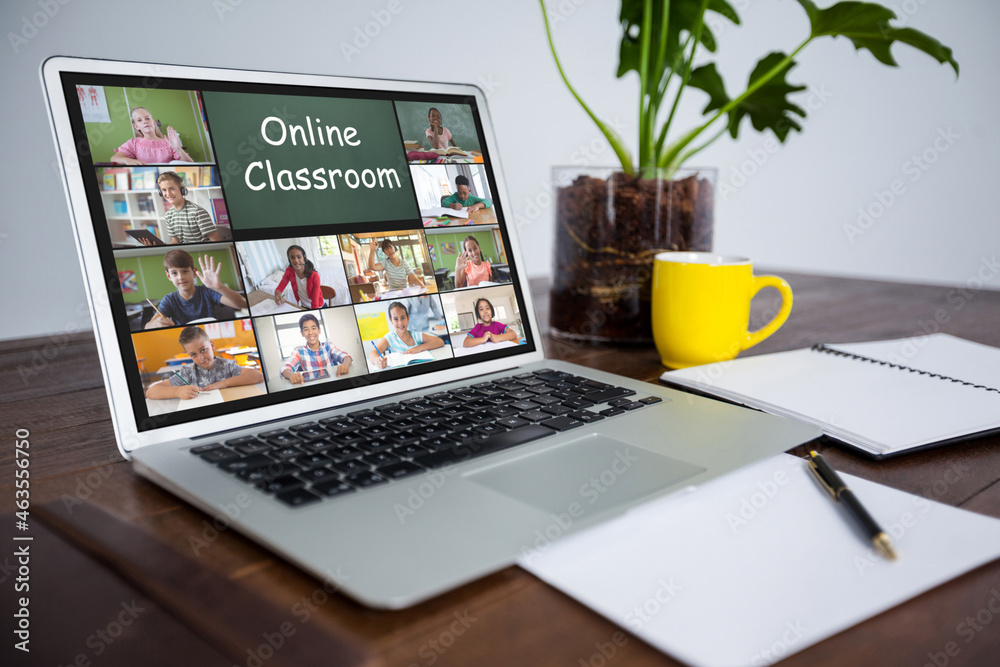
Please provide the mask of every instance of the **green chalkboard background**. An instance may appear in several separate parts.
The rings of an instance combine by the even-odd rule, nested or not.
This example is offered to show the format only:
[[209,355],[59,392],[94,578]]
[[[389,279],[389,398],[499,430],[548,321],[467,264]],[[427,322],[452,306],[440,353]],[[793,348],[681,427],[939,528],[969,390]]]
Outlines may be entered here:
[[446,104],[427,102],[396,102],[397,113],[400,127],[404,141],[418,141],[426,148],[430,148],[424,131],[429,127],[428,112],[431,107],[436,108],[441,112],[443,126],[452,132],[452,143],[465,150],[482,150],[481,143],[476,130],[471,107],[463,104]]
[[[419,216],[391,101],[217,92],[203,91],[203,97],[216,150],[232,228],[236,230],[275,228],[414,219]],[[282,190],[253,190],[246,185],[245,171],[252,162],[270,160],[276,179],[280,170],[317,169],[355,169],[359,174],[365,169],[395,169],[401,187],[386,188],[348,187],[341,176],[336,178],[336,189]],[[264,141],[261,135],[262,121],[271,116],[282,118],[286,124],[306,126],[308,116],[315,130],[317,118],[322,126],[355,127],[359,146],[321,145],[292,145],[290,129],[283,145],[274,146]],[[253,183],[267,182],[266,170],[256,169],[253,173]],[[276,141],[281,128],[273,122],[268,125],[268,137]]]

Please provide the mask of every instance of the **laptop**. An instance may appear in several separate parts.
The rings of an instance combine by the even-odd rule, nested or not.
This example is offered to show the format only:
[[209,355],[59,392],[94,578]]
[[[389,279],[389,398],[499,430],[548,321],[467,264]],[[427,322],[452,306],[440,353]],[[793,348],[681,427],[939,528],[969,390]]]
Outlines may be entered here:
[[[820,435],[814,427],[545,357],[484,93],[476,86],[208,68],[53,57],[41,69],[119,450],[137,472],[367,606],[391,609],[407,607],[539,553],[564,535],[610,519],[650,499],[689,488]],[[420,214],[448,196],[475,210],[462,222]],[[146,229],[168,245],[130,247],[122,242],[133,229]]]

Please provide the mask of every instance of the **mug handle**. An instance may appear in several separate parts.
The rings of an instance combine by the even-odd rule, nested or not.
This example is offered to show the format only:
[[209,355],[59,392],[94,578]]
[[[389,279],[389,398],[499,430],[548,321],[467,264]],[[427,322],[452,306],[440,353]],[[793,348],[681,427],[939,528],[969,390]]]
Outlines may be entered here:
[[780,328],[788,318],[793,304],[793,296],[789,284],[783,279],[776,276],[766,275],[762,276],[754,276],[752,289],[751,300],[762,289],[766,287],[775,287],[781,295],[782,303],[780,310],[771,321],[756,331],[747,333],[746,339],[741,350],[745,350],[763,341]]

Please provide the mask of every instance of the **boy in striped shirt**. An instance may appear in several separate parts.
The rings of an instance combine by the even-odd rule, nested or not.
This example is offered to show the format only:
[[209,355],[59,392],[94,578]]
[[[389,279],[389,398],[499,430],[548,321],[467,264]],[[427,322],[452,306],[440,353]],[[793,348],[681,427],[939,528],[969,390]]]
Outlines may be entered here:
[[351,356],[337,348],[329,341],[319,342],[320,330],[319,321],[314,314],[304,314],[299,321],[301,333],[306,340],[306,345],[296,347],[292,355],[285,364],[280,375],[293,384],[301,384],[305,381],[305,374],[314,373],[336,366],[336,376],[339,377],[349,372],[352,361]]
[[221,236],[207,211],[203,208],[185,199],[186,190],[180,177],[174,171],[162,172],[157,180],[157,185],[165,202],[173,207],[165,213],[165,234],[169,244],[194,243],[209,241],[222,241]]

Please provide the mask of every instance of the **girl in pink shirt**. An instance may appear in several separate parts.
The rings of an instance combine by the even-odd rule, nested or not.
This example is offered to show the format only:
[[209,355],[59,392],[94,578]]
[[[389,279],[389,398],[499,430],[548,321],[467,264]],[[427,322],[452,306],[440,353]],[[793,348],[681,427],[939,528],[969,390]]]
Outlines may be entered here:
[[442,117],[440,111],[435,108],[429,108],[428,117],[430,127],[425,130],[425,135],[430,144],[431,149],[446,149],[450,146],[456,146],[452,140],[452,133],[446,128],[442,126]]
[[473,347],[489,342],[517,341],[518,335],[516,330],[502,323],[493,320],[494,310],[491,302],[483,297],[476,301],[475,308],[480,321],[474,328],[470,330],[463,342],[463,347]]
[[469,234],[463,241],[463,251],[456,260],[455,279],[456,288],[479,285],[482,281],[489,281],[492,276],[492,270],[489,261],[485,259],[477,240]]
[[182,149],[178,133],[171,127],[167,127],[167,137],[163,136],[150,112],[145,107],[136,107],[131,110],[130,116],[135,136],[118,148],[111,158],[112,163],[129,165],[164,164],[173,161],[193,162],[192,157]]

